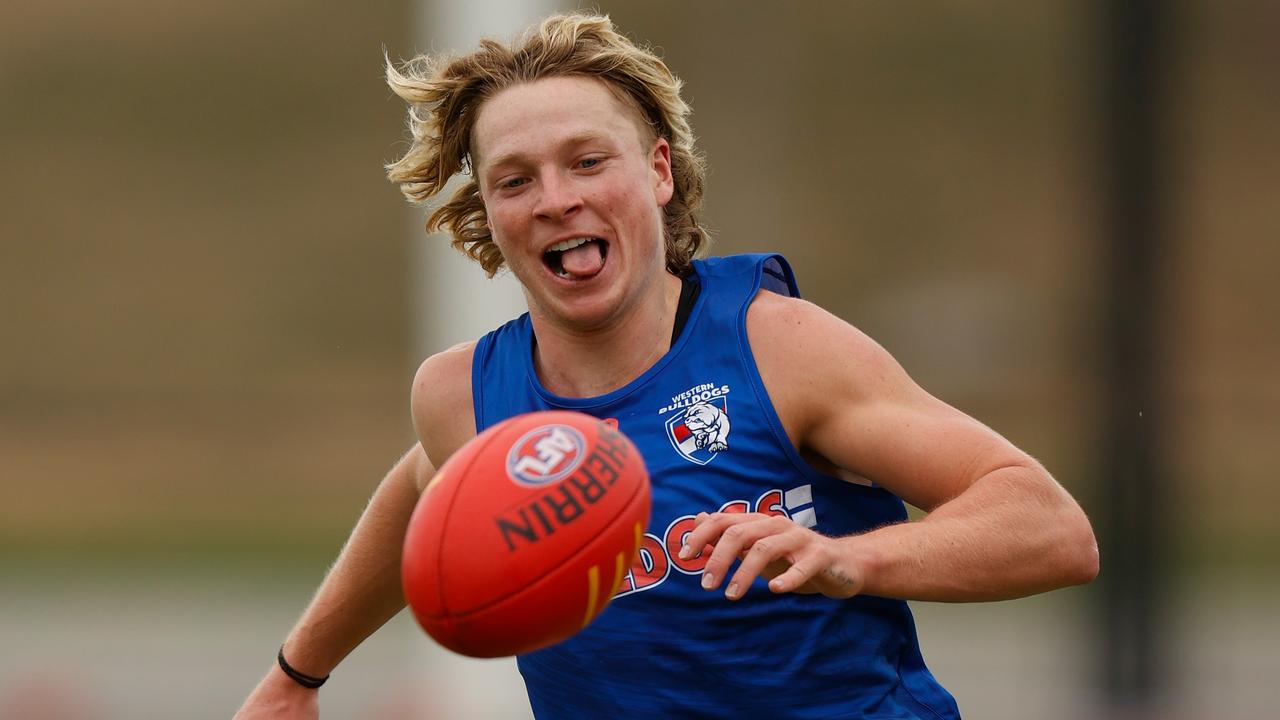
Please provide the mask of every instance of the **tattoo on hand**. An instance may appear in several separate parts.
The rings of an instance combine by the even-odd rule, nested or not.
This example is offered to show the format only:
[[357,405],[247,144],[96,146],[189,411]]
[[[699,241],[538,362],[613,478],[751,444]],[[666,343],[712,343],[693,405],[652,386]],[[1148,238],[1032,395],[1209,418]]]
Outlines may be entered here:
[[838,569],[829,567],[822,572],[827,578],[837,583],[844,588],[851,588],[855,584],[853,579]]

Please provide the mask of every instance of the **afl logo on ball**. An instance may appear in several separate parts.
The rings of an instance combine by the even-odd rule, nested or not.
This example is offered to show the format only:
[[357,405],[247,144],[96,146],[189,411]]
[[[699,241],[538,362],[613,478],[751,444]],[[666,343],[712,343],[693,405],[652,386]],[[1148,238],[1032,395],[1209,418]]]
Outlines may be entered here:
[[583,435],[575,428],[564,425],[546,425],[533,430],[521,437],[509,452],[507,459],[507,471],[510,478],[517,483],[529,487],[539,487],[559,481],[576,470],[584,458],[586,444]]

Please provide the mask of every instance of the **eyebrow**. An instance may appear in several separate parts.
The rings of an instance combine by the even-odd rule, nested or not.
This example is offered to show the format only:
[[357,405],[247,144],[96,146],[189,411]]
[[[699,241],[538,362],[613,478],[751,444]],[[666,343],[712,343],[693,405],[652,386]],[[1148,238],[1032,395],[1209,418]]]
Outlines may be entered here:
[[[557,144],[563,147],[568,147],[580,145],[590,142],[606,139],[605,135],[593,130],[585,130],[566,137]],[[524,157],[523,153],[517,152],[512,152],[498,156],[491,162],[481,164],[481,169],[487,169],[495,167],[500,167],[507,164],[520,164]]]

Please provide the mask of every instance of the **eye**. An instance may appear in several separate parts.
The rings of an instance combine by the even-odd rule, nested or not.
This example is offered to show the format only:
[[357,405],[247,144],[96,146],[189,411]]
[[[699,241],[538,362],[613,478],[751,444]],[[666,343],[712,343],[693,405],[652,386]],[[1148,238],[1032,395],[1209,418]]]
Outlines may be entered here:
[[602,158],[592,157],[588,157],[579,161],[579,166],[584,169],[592,169],[598,166],[602,162]]
[[527,178],[521,177],[514,177],[500,183],[500,187],[507,189],[513,189],[518,188],[527,183]]

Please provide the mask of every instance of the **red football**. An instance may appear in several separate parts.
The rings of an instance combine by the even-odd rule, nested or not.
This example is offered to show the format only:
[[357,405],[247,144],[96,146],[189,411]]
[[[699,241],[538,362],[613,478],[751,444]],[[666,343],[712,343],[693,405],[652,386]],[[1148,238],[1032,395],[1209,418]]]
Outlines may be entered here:
[[548,411],[516,416],[488,429],[462,447],[445,463],[419,500],[409,524],[402,559],[402,577],[406,599],[421,626],[442,645],[458,653],[476,657],[496,657],[526,653],[559,642],[581,630],[605,608],[635,558],[650,515],[649,475],[635,446],[613,426],[580,412]]

